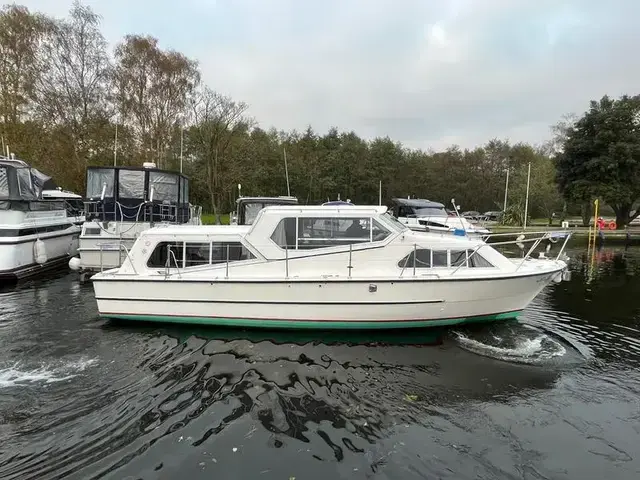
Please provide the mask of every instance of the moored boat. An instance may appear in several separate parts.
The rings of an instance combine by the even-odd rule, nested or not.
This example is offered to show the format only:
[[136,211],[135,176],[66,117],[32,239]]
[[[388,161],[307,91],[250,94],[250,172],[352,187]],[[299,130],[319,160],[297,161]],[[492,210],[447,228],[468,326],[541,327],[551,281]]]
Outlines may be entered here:
[[239,196],[236,201],[236,210],[230,214],[230,225],[251,225],[257,216],[258,212],[264,207],[277,205],[297,205],[298,201],[297,197],[291,196],[262,197],[260,196]]
[[82,279],[90,278],[93,273],[120,266],[128,250],[143,231],[156,225],[201,225],[201,207],[189,204],[189,179],[183,174],[156,168],[155,163],[146,163],[141,167],[88,167],[85,209],[86,219],[83,225],[79,240],[78,256],[69,260],[69,267],[79,272]]
[[547,284],[561,280],[567,267],[562,248],[555,259],[532,259],[531,255],[540,238],[523,258],[512,260],[480,239],[412,231],[386,213],[386,206],[272,206],[262,209],[251,226],[213,226],[152,228],[141,233],[121,267],[94,275],[93,284],[100,316],[108,318],[248,327],[287,328],[364,329],[421,327],[516,318]]
[[0,157],[0,280],[13,281],[36,275],[48,270],[65,266],[70,257],[77,253],[81,217],[72,214],[67,210],[63,199],[43,196],[43,190],[53,190],[58,189],[51,177],[39,171],[23,161],[15,158]]
[[451,216],[446,210],[444,204],[423,199],[415,199],[393,198],[391,202],[390,211],[400,222],[406,225],[413,230],[457,234],[480,237],[490,234],[490,230],[480,225],[471,223],[468,219],[460,216],[456,209]]

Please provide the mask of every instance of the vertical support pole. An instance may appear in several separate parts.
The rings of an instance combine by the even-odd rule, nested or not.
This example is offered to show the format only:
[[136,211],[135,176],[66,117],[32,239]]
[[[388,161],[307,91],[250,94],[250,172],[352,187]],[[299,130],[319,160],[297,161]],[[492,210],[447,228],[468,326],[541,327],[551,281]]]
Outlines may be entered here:
[[352,263],[352,248],[353,244],[349,244],[349,256],[348,273],[348,277],[351,278]]
[[289,260],[288,253],[288,244],[287,242],[285,249],[285,278],[288,279],[289,277],[289,271],[288,258]]
[[507,207],[508,190],[509,178],[509,168],[507,168],[506,171],[506,176],[505,191],[503,208],[503,212],[505,212]]
[[231,245],[227,244],[226,249],[226,269],[225,278],[227,278],[228,280],[229,274],[229,256],[230,246]]
[[416,272],[416,260],[417,246],[414,242],[413,259],[413,275],[415,278]]
[[527,186],[526,193],[525,205],[524,220],[524,224],[523,229],[526,230],[527,224],[528,207],[529,197],[530,178],[531,170],[531,164],[529,161],[528,168]]

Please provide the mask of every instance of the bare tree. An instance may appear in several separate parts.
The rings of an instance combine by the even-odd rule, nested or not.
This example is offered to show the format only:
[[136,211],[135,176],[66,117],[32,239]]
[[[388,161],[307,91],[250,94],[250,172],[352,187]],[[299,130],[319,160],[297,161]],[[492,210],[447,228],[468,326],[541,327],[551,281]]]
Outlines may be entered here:
[[235,137],[249,128],[253,121],[245,116],[248,105],[242,102],[235,102],[228,97],[215,92],[205,86],[193,99],[191,107],[194,125],[191,129],[191,135],[196,155],[206,165],[207,186],[213,211],[217,219],[219,214],[218,209],[223,194],[222,189],[225,183],[224,175],[228,170],[227,154],[232,141]]
[[115,54],[116,59],[115,76],[116,103],[120,114],[125,122],[129,122],[137,133],[142,151],[162,165],[171,140],[173,128],[187,109],[189,97],[199,83],[200,79],[197,62],[189,59],[180,53],[172,51],[162,51],[158,46],[158,42],[156,38],[129,35],[117,46]]
[[38,62],[38,51],[48,20],[44,15],[30,13],[26,7],[14,5],[5,5],[0,12],[0,119],[5,123],[15,123],[21,120],[28,113],[31,103],[34,98],[35,85],[40,73]]
[[109,84],[110,65],[107,50],[107,43],[100,30],[100,17],[88,7],[82,5],[76,0],[73,5],[68,19],[57,20],[52,23],[43,46],[41,60],[44,72],[38,83],[38,113],[42,120],[63,126],[70,136],[74,147],[74,154],[77,165],[83,168],[92,152],[97,150],[96,142],[107,141],[99,133],[99,126],[105,124],[110,117],[109,94]]
[[560,121],[551,127],[552,136],[553,136],[551,140],[547,142],[543,150],[547,155],[555,156],[561,152],[569,130],[576,122],[578,120],[578,116],[574,113],[571,113],[563,115]]

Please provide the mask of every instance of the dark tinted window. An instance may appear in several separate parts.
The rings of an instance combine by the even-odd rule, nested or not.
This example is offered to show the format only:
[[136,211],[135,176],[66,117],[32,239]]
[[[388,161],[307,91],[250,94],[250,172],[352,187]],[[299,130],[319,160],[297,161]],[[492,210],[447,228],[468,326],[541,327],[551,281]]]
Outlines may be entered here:
[[444,251],[433,251],[432,254],[432,266],[435,267],[447,267],[448,265],[447,252],[446,250]]
[[473,254],[473,251],[469,251],[469,258],[468,262],[470,267],[474,267],[487,268],[494,267],[493,265],[478,253]]
[[8,177],[7,173],[7,169],[3,167],[0,167],[0,197],[9,197]]
[[457,251],[452,250],[450,256],[451,254],[451,266],[453,267],[464,266],[462,267],[467,266],[467,250]]
[[239,242],[226,242],[222,243],[212,243],[212,264],[221,263],[225,263],[227,260],[227,255],[230,263],[231,262],[252,259],[256,257]]
[[189,267],[209,264],[210,258],[210,243],[199,243],[187,242],[185,246],[185,267]]
[[431,268],[431,250],[427,249],[415,249],[415,257],[413,251],[398,262],[398,266],[401,268],[414,268],[414,257],[415,259],[415,268]]
[[147,266],[151,268],[163,268],[167,267],[172,268],[181,268],[183,265],[183,242],[161,242],[156,245],[154,250],[148,259]]

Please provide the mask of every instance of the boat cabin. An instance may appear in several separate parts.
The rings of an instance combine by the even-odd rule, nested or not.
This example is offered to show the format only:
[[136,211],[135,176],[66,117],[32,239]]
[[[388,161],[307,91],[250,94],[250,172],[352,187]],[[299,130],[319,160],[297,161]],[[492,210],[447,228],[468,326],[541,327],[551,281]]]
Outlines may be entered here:
[[[132,250],[134,269],[130,268],[130,262],[124,262],[122,274],[145,270],[158,274],[185,269],[196,272],[209,267],[231,268],[248,267],[247,274],[256,275],[269,274],[269,262],[286,261],[293,268],[305,268],[337,274],[331,271],[336,268],[345,274],[343,263],[353,256],[358,258],[360,272],[385,268],[397,273],[407,269],[422,271],[435,268],[478,267],[491,268],[500,263],[499,254],[490,248],[484,248],[482,252],[473,252],[482,242],[463,237],[416,234],[387,212],[386,206],[269,206],[260,210],[252,226],[214,226],[153,228],[142,232]],[[332,265],[331,254],[343,255],[336,265]]]
[[279,196],[275,197],[239,197],[236,201],[236,212],[231,216],[230,223],[233,225],[251,225],[254,221],[259,211],[268,206],[277,205],[297,205],[299,200],[295,197],[289,196]]
[[56,189],[46,190],[42,191],[42,199],[51,201],[56,200],[64,202],[68,216],[84,216],[84,201],[83,197],[70,191],[62,190],[60,186]]
[[0,156],[0,210],[39,211],[64,210],[64,203],[56,201],[43,201],[42,192],[46,189],[53,189],[57,188],[51,177],[32,167],[22,160]]
[[189,191],[189,179],[183,174],[156,168],[155,163],[146,163],[141,167],[118,166],[112,167],[87,167],[86,182],[86,208],[87,220],[127,222],[147,222],[152,224],[156,222],[186,223],[190,220]]

